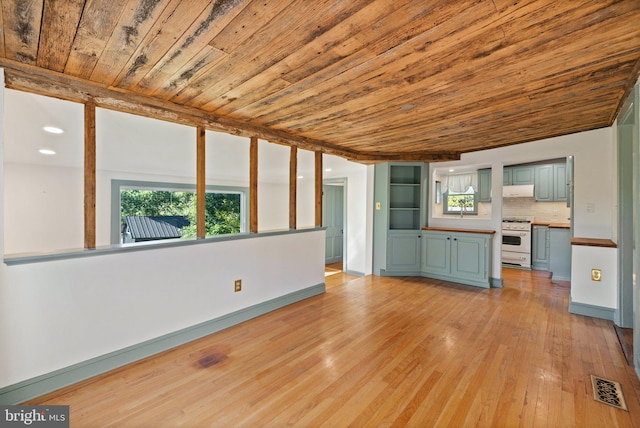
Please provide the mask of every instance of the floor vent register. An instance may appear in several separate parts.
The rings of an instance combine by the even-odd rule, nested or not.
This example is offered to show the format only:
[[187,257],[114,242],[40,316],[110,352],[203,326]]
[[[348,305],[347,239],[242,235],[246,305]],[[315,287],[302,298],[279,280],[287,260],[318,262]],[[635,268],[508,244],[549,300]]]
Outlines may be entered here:
[[622,393],[621,386],[618,382],[613,381],[598,377],[598,376],[591,375],[591,379],[593,387],[594,399],[599,402],[624,410],[628,411],[627,406]]

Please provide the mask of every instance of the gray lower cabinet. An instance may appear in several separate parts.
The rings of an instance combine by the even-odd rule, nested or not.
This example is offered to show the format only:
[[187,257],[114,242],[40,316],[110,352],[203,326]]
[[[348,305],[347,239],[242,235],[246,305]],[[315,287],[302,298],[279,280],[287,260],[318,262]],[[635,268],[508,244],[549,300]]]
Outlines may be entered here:
[[489,273],[491,264],[491,245],[492,235],[488,234],[465,233],[438,231],[422,231],[422,261],[421,266],[423,276],[487,288],[490,287]]
[[532,268],[535,270],[549,270],[549,227],[547,226],[534,225],[532,229],[532,247],[531,245],[532,253],[531,258]]
[[571,233],[570,229],[562,228],[557,228],[551,227],[549,232],[550,236],[549,241],[549,269],[552,273],[552,279],[556,280],[571,281]]
[[409,275],[420,273],[421,251],[421,232],[418,230],[414,231],[388,231],[387,252],[388,250],[386,272],[390,273],[405,274]]

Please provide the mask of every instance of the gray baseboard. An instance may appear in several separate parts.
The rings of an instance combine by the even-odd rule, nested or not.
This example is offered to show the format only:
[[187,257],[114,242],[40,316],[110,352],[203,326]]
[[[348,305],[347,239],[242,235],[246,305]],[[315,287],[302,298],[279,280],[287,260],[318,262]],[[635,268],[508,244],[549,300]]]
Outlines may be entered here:
[[575,302],[571,301],[569,305],[569,312],[573,314],[581,315],[613,321],[615,314],[615,309],[580,303]]
[[34,398],[106,372],[211,334],[291,304],[326,292],[325,284],[321,283],[229,314],[150,340],[49,373],[8,386],[0,389],[0,405],[6,405],[19,404]]
[[366,276],[363,272],[356,271],[350,270],[345,271],[346,274],[350,274],[351,275],[363,277]]
[[489,277],[490,285],[493,288],[503,288],[503,280],[500,278]]

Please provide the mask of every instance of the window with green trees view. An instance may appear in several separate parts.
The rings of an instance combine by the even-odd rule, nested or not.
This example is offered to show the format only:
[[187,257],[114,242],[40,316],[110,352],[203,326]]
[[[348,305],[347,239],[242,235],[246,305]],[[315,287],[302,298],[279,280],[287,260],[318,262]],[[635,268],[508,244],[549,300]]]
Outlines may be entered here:
[[471,189],[466,193],[456,193],[451,191],[445,192],[443,212],[445,214],[456,214],[463,215],[468,214],[473,215],[477,214],[477,203],[476,199],[477,193]]
[[[119,219],[120,242],[137,242],[180,237],[185,238],[196,238],[196,212],[197,206],[196,195],[191,186],[163,183],[157,183],[157,189],[149,183],[139,187],[132,183],[123,182],[118,186],[119,190],[120,208]],[[235,188],[208,186],[205,198],[205,221],[206,235],[210,236],[241,233],[245,231],[245,202],[246,188]],[[167,232],[153,232],[145,231],[146,237],[135,237],[137,230],[132,230],[134,224],[138,224],[140,229],[150,229],[149,225],[155,226],[160,225],[173,231],[173,235]],[[191,187],[182,191],[179,187]],[[146,223],[139,220],[146,220]],[[137,223],[132,220],[137,219]]]

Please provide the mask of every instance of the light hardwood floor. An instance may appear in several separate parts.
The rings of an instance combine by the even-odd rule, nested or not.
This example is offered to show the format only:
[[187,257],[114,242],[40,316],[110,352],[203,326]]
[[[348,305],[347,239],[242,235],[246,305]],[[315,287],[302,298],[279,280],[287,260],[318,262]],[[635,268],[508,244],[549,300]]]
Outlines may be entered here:
[[[356,277],[339,272],[326,277],[327,292],[167,352],[29,402],[71,405],[71,427],[182,427],[381,426],[578,427],[640,426],[640,383],[626,363],[611,322],[568,314],[569,284],[551,282],[546,273],[504,270],[504,288],[488,290],[419,278]],[[593,401],[590,374],[620,382],[630,412]]]

